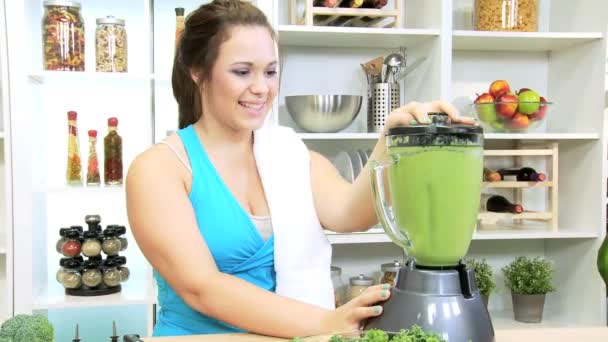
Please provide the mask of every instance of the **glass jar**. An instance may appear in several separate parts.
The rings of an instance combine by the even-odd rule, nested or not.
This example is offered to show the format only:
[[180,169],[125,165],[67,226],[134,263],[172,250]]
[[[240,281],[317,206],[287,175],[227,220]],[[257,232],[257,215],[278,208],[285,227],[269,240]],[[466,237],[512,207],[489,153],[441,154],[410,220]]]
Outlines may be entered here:
[[68,270],[71,269],[76,269],[80,266],[80,261],[72,258],[61,258],[59,264],[60,264],[60,268],[58,270],[56,274],[56,281],[61,284],[63,285],[64,281],[64,277],[69,274]]
[[104,236],[102,244],[102,248],[103,252],[107,255],[113,255],[118,254],[118,253],[121,249],[121,243],[119,239],[115,236],[115,232],[113,230],[107,229],[104,233]]
[[120,267],[118,269],[120,273],[121,282],[124,282],[128,280],[130,276],[130,271],[128,267],[124,266]]
[[122,235],[126,234],[126,227],[124,226],[115,225],[114,227],[115,227],[116,234],[121,242],[121,250],[119,251],[123,251],[126,250],[128,245],[128,239]]
[[98,233],[95,231],[88,231],[84,233],[84,241],[82,245],[82,254],[88,257],[92,257],[100,255],[102,248],[101,243],[98,237]]
[[331,277],[334,289],[335,305],[336,308],[346,303],[346,299],[345,286],[342,280],[341,273],[342,275],[342,268],[335,266],[331,266]]
[[96,45],[96,71],[103,72],[127,72],[127,34],[125,28],[125,21],[111,16],[107,16],[103,18],[96,19],[97,26],[95,39]]
[[108,119],[108,133],[104,139],[104,181],[106,185],[122,185],[123,181],[122,162],[122,138],[117,132],[118,119],[114,117]]
[[532,32],[537,31],[538,13],[538,0],[475,0],[474,11],[474,24],[475,30],[484,31],[523,31]]
[[80,232],[74,230],[70,230],[66,232],[66,241],[63,243],[61,251],[65,257],[74,257],[78,256],[81,252],[81,243],[79,239]]
[[118,263],[116,259],[111,259],[106,261],[103,273],[103,280],[104,284],[108,287],[115,287],[119,285],[121,281],[121,274],[117,267],[119,263]]
[[66,179],[67,184],[74,185],[82,185],[82,171],[77,124],[77,112],[73,111],[69,111],[67,114],[68,120],[68,147],[67,156]]
[[353,299],[359,295],[363,292],[374,283],[373,279],[362,274],[355,277],[351,277],[349,283],[349,295],[348,299],[349,301]]
[[98,267],[99,263],[90,260],[85,262],[82,274],[82,280],[83,284],[90,288],[94,288],[100,285],[102,281],[102,274]]
[[386,263],[381,265],[381,273],[380,284],[390,284],[391,288],[395,286],[397,281],[397,277],[399,270],[403,265],[398,261],[396,260],[390,263]]
[[56,252],[58,253],[62,253],[62,249],[63,245],[67,240],[66,236],[65,238],[65,233],[70,229],[68,228],[60,228],[59,233],[60,237],[57,241],[55,246],[56,248]]
[[73,268],[66,268],[61,279],[61,283],[65,289],[76,289],[80,288],[83,282],[82,277],[82,276],[78,270]]
[[89,142],[89,149],[87,170],[86,183],[87,186],[93,186],[100,185],[100,179],[99,164],[96,150],[97,132],[96,130],[88,130]]
[[85,36],[84,23],[80,11],[81,4],[75,1],[59,0],[53,0],[51,1],[44,1],[44,13],[42,23],[43,53],[44,70],[75,71],[85,71]]

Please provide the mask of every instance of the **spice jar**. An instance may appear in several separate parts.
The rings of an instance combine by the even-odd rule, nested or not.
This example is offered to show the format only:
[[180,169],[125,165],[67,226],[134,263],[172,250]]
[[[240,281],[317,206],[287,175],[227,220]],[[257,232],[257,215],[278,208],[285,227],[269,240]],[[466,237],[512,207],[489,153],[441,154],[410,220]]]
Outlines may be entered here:
[[75,1],[57,0],[51,1],[44,1],[44,13],[42,23],[43,53],[44,67],[45,70],[75,71],[85,71],[85,36],[84,23],[80,11],[81,4]]
[[108,133],[104,139],[104,180],[106,185],[120,185],[123,183],[122,162],[122,138],[117,132],[118,118],[113,117],[108,120]]
[[66,182],[71,185],[82,185],[82,171],[80,154],[77,121],[77,112],[73,111],[69,111],[67,114],[68,120],[68,146],[67,157],[66,178]]
[[532,32],[537,31],[538,13],[538,0],[475,0],[474,11],[474,22],[475,30],[486,31],[523,31]]
[[79,239],[80,233],[76,230],[70,230],[65,233],[66,241],[63,243],[61,251],[65,257],[75,257],[79,255],[81,251],[81,243]]
[[127,72],[127,34],[125,28],[125,21],[111,16],[107,16],[103,18],[96,19],[97,24],[95,42],[96,40],[96,71],[105,72]]
[[70,230],[68,229],[70,228],[60,228],[59,232],[60,238],[57,240],[56,245],[56,249],[57,253],[62,253],[62,249],[63,245],[67,240],[67,239],[65,236],[66,231]]
[[121,278],[121,282],[124,282],[128,280],[130,276],[130,270],[126,266],[122,266],[118,268]]
[[77,261],[71,258],[61,258],[59,263],[60,267],[56,273],[56,281],[61,284],[63,284],[63,279],[67,272],[68,265],[72,268],[76,268],[79,264]]
[[350,278],[350,283],[349,296],[348,300],[351,300],[359,295],[374,283],[373,279],[362,274],[358,276]]
[[397,281],[397,276],[400,269],[403,265],[398,261],[396,260],[390,263],[386,263],[381,265],[381,273],[382,275],[380,281],[381,284],[390,284],[391,288],[395,286]]
[[82,281],[85,286],[93,288],[100,285],[102,281],[102,274],[98,267],[99,267],[99,263],[94,260],[89,260],[84,263],[82,275]]
[[88,257],[92,257],[100,255],[102,247],[96,231],[88,231],[84,233],[84,241],[82,245],[82,254]]
[[63,275],[61,279],[61,283],[65,289],[76,289],[80,288],[83,282],[82,277],[82,276],[79,271],[75,268],[65,268],[64,274]]
[[331,277],[334,289],[335,305],[336,308],[342,305],[346,302],[345,286],[342,280],[341,273],[342,275],[342,268],[335,266],[331,266]]
[[116,232],[112,229],[106,229],[104,232],[104,236],[102,244],[102,248],[103,252],[107,255],[114,255],[118,253],[121,249],[121,244],[120,240],[116,236]]
[[115,225],[114,228],[115,228],[116,234],[121,243],[121,247],[120,251],[122,251],[126,250],[128,245],[128,239],[122,235],[126,234],[126,227],[122,226]]
[[121,281],[121,274],[117,267],[117,260],[110,259],[106,261],[103,273],[103,280],[104,284],[108,287],[114,287],[119,285]]

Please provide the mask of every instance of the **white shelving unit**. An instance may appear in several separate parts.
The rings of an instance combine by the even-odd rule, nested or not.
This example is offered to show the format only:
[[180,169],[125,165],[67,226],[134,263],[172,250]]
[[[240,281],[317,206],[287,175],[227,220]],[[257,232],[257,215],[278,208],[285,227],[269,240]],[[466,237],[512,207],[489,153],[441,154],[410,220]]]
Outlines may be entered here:
[[[518,255],[541,255],[556,262],[555,284],[559,291],[548,298],[544,325],[600,325],[606,322],[606,293],[595,267],[594,256],[605,235],[606,143],[603,115],[605,73],[606,48],[607,4],[604,0],[586,0],[574,6],[567,2],[541,0],[541,33],[496,33],[476,32],[454,20],[463,8],[470,8],[473,0],[413,0],[403,2],[403,27],[392,29],[290,26],[287,0],[256,1],[267,15],[278,33],[282,64],[281,93],[273,108],[273,122],[294,127],[308,146],[331,157],[340,150],[372,147],[379,134],[366,132],[366,102],[352,125],[338,134],[305,133],[292,122],[284,106],[285,95],[335,93],[367,95],[365,81],[359,64],[405,45],[410,60],[426,57],[426,61],[407,77],[402,88],[402,101],[426,101],[442,98],[457,103],[462,114],[469,115],[466,105],[474,94],[485,89],[494,79],[508,79],[514,87],[533,87],[557,104],[551,107],[545,124],[532,133],[485,133],[486,145],[494,149],[513,149],[518,142],[558,142],[560,147],[559,230],[530,226],[527,230],[502,226],[476,233],[470,249],[471,256],[487,258],[501,282],[500,268]],[[53,277],[59,258],[54,249],[58,229],[63,225],[82,224],[85,213],[100,212],[104,224],[127,223],[123,189],[64,187],[65,111],[77,109],[80,133],[95,127],[104,136],[107,117],[117,115],[124,142],[124,171],[135,156],[177,126],[177,110],[171,91],[170,77],[175,18],[174,7],[185,7],[187,13],[201,4],[198,0],[82,1],[86,32],[86,73],[41,72],[40,24],[42,16],[42,0],[27,0],[23,3],[6,0],[10,70],[11,130],[3,141],[12,147],[13,155],[25,156],[5,165],[12,175],[12,234],[7,241],[31,242],[31,247],[7,251],[20,271],[14,274],[14,288],[10,288],[15,314],[36,311],[51,313],[72,308],[110,308],[116,306],[142,305],[149,308],[147,317],[132,317],[146,322],[150,333],[153,305],[156,301],[151,270],[131,237],[127,258],[133,275],[120,294],[99,298],[76,298],[65,296]],[[376,273],[382,263],[401,258],[401,252],[378,227],[367,232],[348,234],[327,233],[334,247],[334,262],[343,268],[344,276]],[[129,38],[129,72],[124,74],[94,73],[94,19],[110,14],[126,19]],[[518,327],[510,317],[510,299],[504,290],[490,300],[496,328]],[[551,183],[508,185],[543,192]],[[86,137],[81,133],[81,153],[86,153]],[[488,186],[500,191],[506,184]]]

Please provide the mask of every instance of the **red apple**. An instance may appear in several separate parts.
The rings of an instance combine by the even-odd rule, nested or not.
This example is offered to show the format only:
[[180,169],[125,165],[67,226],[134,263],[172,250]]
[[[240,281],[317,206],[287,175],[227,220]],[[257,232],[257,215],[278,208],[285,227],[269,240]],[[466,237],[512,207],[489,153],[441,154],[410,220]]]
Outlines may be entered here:
[[509,119],[514,116],[517,110],[518,104],[518,97],[512,93],[508,92],[501,95],[496,99],[497,104],[496,105],[496,109],[498,116],[504,118]]
[[545,115],[548,108],[547,104],[546,106],[546,102],[547,102],[545,98],[541,96],[540,98],[540,102],[541,104],[538,110],[529,117],[533,121],[538,121],[543,119]]
[[511,120],[508,124],[508,128],[518,130],[522,130],[528,128],[530,121],[527,115],[522,114],[518,112],[516,112],[513,116]]
[[501,94],[506,93],[510,93],[511,91],[510,87],[507,81],[503,80],[496,80],[491,83],[491,84],[489,88],[489,94],[493,96],[494,98],[498,98]]
[[497,117],[494,102],[494,97],[488,93],[483,93],[477,97],[474,101],[476,105],[476,110],[480,120],[486,122],[491,122],[495,121]]

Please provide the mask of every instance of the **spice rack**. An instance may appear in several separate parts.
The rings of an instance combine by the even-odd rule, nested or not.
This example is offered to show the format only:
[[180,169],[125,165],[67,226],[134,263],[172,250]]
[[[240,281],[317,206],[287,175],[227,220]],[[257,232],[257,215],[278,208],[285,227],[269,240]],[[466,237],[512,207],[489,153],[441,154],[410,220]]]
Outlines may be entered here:
[[558,143],[553,143],[534,145],[524,145],[519,141],[516,142],[515,149],[502,149],[484,150],[484,158],[505,157],[513,157],[514,167],[522,167],[522,157],[544,157],[551,160],[547,164],[547,173],[549,176],[548,181],[536,182],[501,181],[497,182],[483,182],[484,189],[498,188],[503,189],[512,189],[515,203],[521,203],[526,190],[534,188],[546,188],[546,206],[547,210],[543,212],[527,211],[518,214],[508,213],[482,212],[478,213],[478,220],[477,231],[500,229],[503,225],[499,224],[499,221],[511,219],[515,225],[507,228],[518,228],[525,229],[524,220],[547,222],[551,231],[557,232],[558,228]]
[[[378,28],[389,27],[402,27],[402,15],[400,10],[400,6],[401,1],[394,1],[394,8],[390,9],[384,8],[380,9],[358,8],[347,8],[341,7],[331,8],[314,6],[312,0],[290,0],[289,6],[290,24],[295,25],[317,26],[368,27]],[[304,2],[304,12],[302,17],[298,12],[300,1]]]
[[[56,279],[65,289],[65,294],[73,296],[97,296],[113,294],[121,291],[120,283],[128,280],[130,272],[126,266],[126,258],[118,253],[127,249],[128,241],[123,236],[126,232],[126,227],[117,225],[108,225],[105,230],[101,230],[101,219],[99,215],[86,215],[85,220],[89,228],[84,232],[81,226],[72,226],[60,229],[61,238],[57,241],[56,248],[57,252],[63,254],[64,258],[60,258],[60,267],[56,275]],[[102,257],[102,252],[106,254],[106,259]]]

